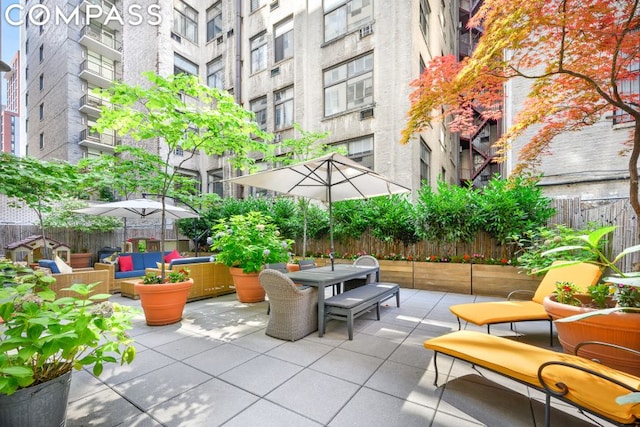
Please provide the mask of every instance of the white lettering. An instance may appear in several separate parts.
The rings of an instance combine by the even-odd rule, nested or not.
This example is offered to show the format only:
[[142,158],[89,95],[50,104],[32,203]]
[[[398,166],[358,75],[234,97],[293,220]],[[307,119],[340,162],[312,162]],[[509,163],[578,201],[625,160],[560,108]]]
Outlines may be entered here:
[[53,20],[56,25],[68,25],[72,22],[77,26],[83,22],[90,26],[91,21],[101,17],[106,13],[105,24],[117,22],[121,27],[128,24],[133,26],[144,24],[146,18],[146,25],[158,26],[162,23],[161,5],[156,4],[146,5],[146,17],[144,6],[137,4],[129,5],[124,15],[114,6],[107,10],[102,5],[88,3],[83,14],[79,6],[72,9],[68,12],[57,6],[53,9],[43,4],[35,4],[28,8],[20,4],[12,4],[7,6],[3,15],[4,20],[11,26],[21,26],[27,22],[36,26],[43,26]]
[[79,9],[78,8],[74,8],[70,15],[67,17],[61,9],[57,8],[56,9],[56,16],[55,21],[57,26],[61,21],[68,25],[71,21],[73,19],[75,25],[79,25],[80,23]]
[[124,26],[124,22],[120,14],[116,8],[112,7],[109,11],[107,17],[104,24],[108,25],[112,21],[116,21],[120,23],[120,25]]
[[162,20],[162,17],[160,13],[161,10],[160,5],[156,4],[152,5],[147,6],[147,13],[152,17],[158,18],[155,20],[150,19],[146,22],[150,25],[156,26],[161,24]]
[[101,17],[103,12],[101,6],[97,5],[89,4],[86,6],[85,19],[88,25],[92,19]]
[[30,23],[36,26],[40,26],[44,25],[50,21],[51,15],[49,9],[45,5],[41,4],[37,4],[32,6],[28,13],[28,18]]
[[131,17],[135,17],[137,19],[129,19],[128,22],[131,25],[135,25],[133,26],[139,25],[143,22],[143,18],[141,14],[137,12],[143,8],[139,5],[137,5],[133,4],[135,5],[130,5],[128,9],[129,14]]
[[[14,5],[10,5],[6,8],[4,17],[7,22],[8,23],[13,26],[19,26],[23,25],[25,21],[21,17],[23,10],[24,12],[24,8],[22,5],[18,4],[12,4]],[[19,12],[18,16],[19,14],[20,19],[16,21],[11,16],[10,17],[11,13],[16,8]]]

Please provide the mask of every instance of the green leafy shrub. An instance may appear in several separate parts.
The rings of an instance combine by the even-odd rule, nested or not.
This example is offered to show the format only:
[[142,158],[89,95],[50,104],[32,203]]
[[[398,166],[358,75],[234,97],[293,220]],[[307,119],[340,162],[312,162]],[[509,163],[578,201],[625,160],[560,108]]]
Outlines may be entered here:
[[480,227],[503,244],[513,235],[517,235],[538,227],[544,226],[549,218],[555,214],[555,210],[549,206],[550,199],[543,196],[542,189],[538,186],[539,178],[514,176],[504,180],[495,175],[482,190],[478,199],[478,210],[476,214],[481,220]]
[[272,221],[271,217],[260,212],[250,212],[245,215],[235,215],[228,219],[221,219],[212,229],[213,236],[212,247],[215,251],[219,251],[216,256],[216,261],[231,267],[242,268],[245,273],[252,273],[259,272],[265,263],[271,263],[286,262],[290,257],[290,248],[293,240],[282,238],[276,226]]
[[0,315],[2,319],[0,341],[0,393],[10,395],[19,389],[46,382],[68,372],[73,368],[80,369],[85,366],[93,366],[93,372],[97,377],[102,373],[104,364],[109,362],[132,363],[137,351],[126,331],[132,327],[131,322],[135,309],[105,301],[110,295],[106,294],[90,295],[97,284],[74,284],[68,289],[77,293],[79,297],[66,297],[57,299],[54,291],[48,287],[56,280],[39,271],[34,271],[8,259],[0,259],[0,280],[3,285],[0,289]]
[[478,205],[478,192],[470,186],[464,187],[454,186],[438,181],[438,191],[434,192],[429,186],[423,186],[419,191],[416,209],[416,230],[419,236],[425,240],[436,241],[446,246],[443,255],[449,255],[452,251],[451,247],[447,249],[446,245],[454,245],[458,242],[470,242],[478,232],[480,223],[476,213]]

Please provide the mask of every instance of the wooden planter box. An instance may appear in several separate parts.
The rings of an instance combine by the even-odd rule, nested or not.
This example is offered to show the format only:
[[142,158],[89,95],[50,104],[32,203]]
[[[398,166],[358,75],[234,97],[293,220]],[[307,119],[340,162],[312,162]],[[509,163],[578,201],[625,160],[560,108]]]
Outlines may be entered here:
[[496,265],[472,264],[471,273],[471,292],[474,294],[491,296],[506,297],[511,291],[518,290],[529,290],[535,292],[540,282],[542,277],[530,276],[521,271],[518,267],[507,265]]
[[472,289],[471,282],[471,264],[457,263],[446,263],[414,262],[414,279],[413,277],[414,288],[427,290],[451,292],[465,294],[470,294]]
[[396,283],[401,287],[406,288],[413,288],[414,264],[412,261],[403,261],[379,260],[380,268],[380,281]]

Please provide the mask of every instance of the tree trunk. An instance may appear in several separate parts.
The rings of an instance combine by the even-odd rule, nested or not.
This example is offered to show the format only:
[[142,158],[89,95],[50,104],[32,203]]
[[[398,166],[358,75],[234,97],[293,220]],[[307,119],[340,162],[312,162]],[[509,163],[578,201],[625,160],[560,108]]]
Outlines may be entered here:
[[640,204],[638,191],[639,187],[638,178],[638,160],[640,156],[640,120],[636,117],[634,129],[633,142],[633,146],[629,161],[629,173],[630,185],[629,189],[630,193],[630,203],[636,215],[636,220],[638,224],[638,230],[640,230]]

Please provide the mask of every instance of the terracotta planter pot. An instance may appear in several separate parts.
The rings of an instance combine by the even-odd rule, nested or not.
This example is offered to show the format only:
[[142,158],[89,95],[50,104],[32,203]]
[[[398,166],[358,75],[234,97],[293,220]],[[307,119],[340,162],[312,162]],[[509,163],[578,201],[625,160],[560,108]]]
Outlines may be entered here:
[[299,271],[300,269],[300,268],[299,264],[291,263],[287,263],[287,265],[286,265],[289,272]]
[[[597,341],[615,344],[637,350],[640,349],[640,314],[632,313],[614,313],[606,315],[600,315],[574,322],[566,323],[555,323],[558,334],[558,338],[565,352],[573,354],[576,345],[581,342],[588,341]],[[591,359],[596,359],[606,365],[640,377],[640,359],[635,355],[622,351],[601,346],[586,346],[580,349],[580,356]],[[558,303],[551,295],[544,299],[543,304],[547,312],[554,320],[592,311],[592,308],[570,306]]]
[[135,292],[139,294],[142,307],[144,311],[147,324],[152,326],[165,325],[175,323],[181,320],[185,304],[190,290],[193,285],[193,280],[190,279],[184,282],[157,284],[143,284],[141,281],[135,284]]
[[93,253],[71,253],[69,263],[72,268],[86,268],[93,267],[92,261]]
[[260,284],[258,277],[259,273],[244,273],[241,268],[230,267],[229,270],[235,286],[238,300],[244,303],[251,303],[260,302],[265,300],[265,291]]

